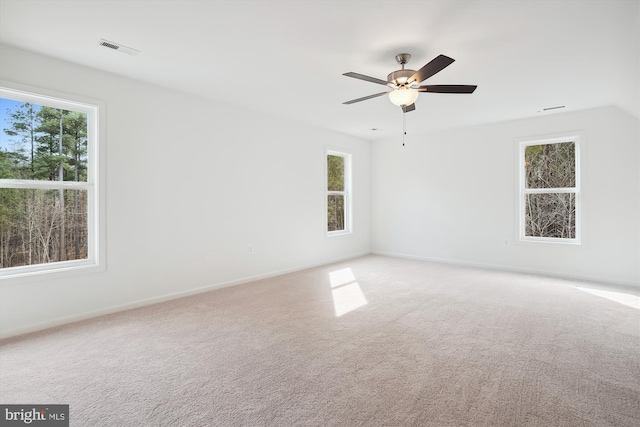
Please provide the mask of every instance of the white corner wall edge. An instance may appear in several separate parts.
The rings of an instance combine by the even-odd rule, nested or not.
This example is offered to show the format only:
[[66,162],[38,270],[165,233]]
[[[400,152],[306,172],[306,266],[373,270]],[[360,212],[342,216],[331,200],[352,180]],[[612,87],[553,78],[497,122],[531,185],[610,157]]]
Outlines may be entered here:
[[371,251],[371,254],[377,255],[432,262],[468,267],[532,275],[536,275],[542,277],[555,278],[564,280],[585,282],[603,289],[609,289],[630,292],[634,294],[640,294],[640,282],[613,280],[604,278],[570,275],[549,271],[545,271],[522,268],[518,268],[506,266],[456,260],[437,258],[390,252],[379,251]]
[[248,283],[294,272],[357,258],[371,254],[372,253],[368,251],[357,253],[346,256],[286,269],[271,272],[213,284],[185,291],[166,294],[156,297],[139,300],[124,304],[112,306],[106,308],[53,319],[48,321],[4,331],[0,334],[0,339],[4,339],[17,336],[40,331],[72,323],[99,317],[124,311],[152,305],[219,289]]

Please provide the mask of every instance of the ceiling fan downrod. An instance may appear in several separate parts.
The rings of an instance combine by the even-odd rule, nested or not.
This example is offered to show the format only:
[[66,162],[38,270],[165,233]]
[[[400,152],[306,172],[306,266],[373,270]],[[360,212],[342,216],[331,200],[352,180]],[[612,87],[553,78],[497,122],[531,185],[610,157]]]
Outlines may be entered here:
[[409,82],[409,78],[415,74],[415,70],[405,69],[405,65],[410,61],[411,55],[407,53],[401,53],[395,56],[396,61],[401,65],[401,69],[394,71],[387,76],[388,83],[392,84],[396,87],[406,87],[410,86]]
[[404,65],[408,63],[411,57],[411,55],[407,53],[401,53],[397,55],[396,54],[395,58],[398,63],[402,66],[402,69],[404,69]]

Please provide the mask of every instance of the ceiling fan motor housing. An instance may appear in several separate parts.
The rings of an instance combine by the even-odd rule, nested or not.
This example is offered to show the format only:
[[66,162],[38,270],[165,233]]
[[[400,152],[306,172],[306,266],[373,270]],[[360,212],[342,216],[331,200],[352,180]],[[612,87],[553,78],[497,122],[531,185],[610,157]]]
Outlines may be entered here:
[[399,87],[402,86],[409,86],[407,83],[409,78],[417,72],[415,70],[405,69],[400,69],[402,70],[397,70],[391,73],[387,77],[387,81]]

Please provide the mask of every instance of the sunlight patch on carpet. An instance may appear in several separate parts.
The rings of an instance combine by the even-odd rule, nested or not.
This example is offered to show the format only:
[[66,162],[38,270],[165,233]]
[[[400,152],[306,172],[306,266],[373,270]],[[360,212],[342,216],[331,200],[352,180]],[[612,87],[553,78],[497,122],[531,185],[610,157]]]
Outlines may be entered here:
[[611,300],[612,301],[632,307],[640,310],[640,295],[635,295],[631,293],[624,293],[626,292],[608,290],[598,289],[576,286],[574,286],[575,288],[588,293]]
[[335,312],[337,318],[367,304],[367,301],[350,267],[334,271],[329,273]]

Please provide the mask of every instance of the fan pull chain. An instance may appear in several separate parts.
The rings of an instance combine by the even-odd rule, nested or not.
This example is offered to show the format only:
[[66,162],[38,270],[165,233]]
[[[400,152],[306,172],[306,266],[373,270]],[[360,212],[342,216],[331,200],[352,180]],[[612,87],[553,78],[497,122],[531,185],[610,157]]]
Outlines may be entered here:
[[405,146],[406,128],[406,113],[403,112],[403,141],[402,145]]

